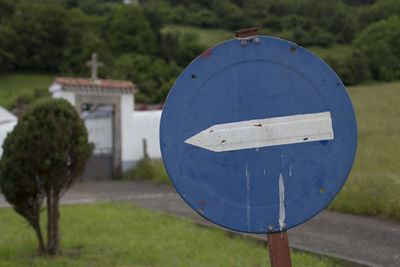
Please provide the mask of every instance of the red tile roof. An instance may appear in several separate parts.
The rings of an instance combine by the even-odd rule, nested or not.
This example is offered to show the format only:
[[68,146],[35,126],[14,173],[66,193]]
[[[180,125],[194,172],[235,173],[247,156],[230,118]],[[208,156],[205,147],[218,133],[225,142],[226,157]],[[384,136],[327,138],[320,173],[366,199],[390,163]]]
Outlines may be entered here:
[[102,80],[100,79],[95,82],[91,79],[83,78],[70,78],[58,77],[55,79],[55,83],[67,86],[78,86],[91,87],[112,88],[131,89],[135,89],[137,88],[135,84],[134,85],[131,81],[113,80]]
[[151,105],[145,104],[135,104],[135,108],[133,108],[137,111],[141,111],[156,110],[162,110],[164,104],[149,104]]

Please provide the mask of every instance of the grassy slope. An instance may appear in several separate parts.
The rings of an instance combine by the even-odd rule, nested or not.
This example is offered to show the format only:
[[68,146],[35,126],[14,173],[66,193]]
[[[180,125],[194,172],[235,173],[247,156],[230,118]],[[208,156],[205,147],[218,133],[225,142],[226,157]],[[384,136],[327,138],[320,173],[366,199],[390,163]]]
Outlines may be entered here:
[[208,47],[211,47],[222,41],[228,40],[234,38],[234,34],[233,33],[223,29],[208,29],[195,27],[191,26],[173,25],[166,25],[162,30],[163,33],[172,31],[173,32],[185,32],[194,33],[198,35],[199,39],[198,41]]
[[400,174],[399,166],[400,162],[400,143],[398,140],[400,129],[400,81],[396,83],[349,87],[348,91],[352,99],[355,109],[357,117],[359,134],[358,149],[354,166],[349,178],[344,187],[329,208],[334,210],[348,212],[380,216],[393,219],[400,221]]
[[[226,232],[220,230],[199,228],[189,221],[176,218],[170,215],[137,208],[130,204],[121,204],[109,203],[105,204],[61,206],[61,242],[62,254],[54,258],[36,257],[37,244],[33,230],[29,228],[23,219],[10,209],[0,209],[0,266],[118,266],[266,266],[268,254],[267,249],[261,245],[248,239],[229,238]],[[320,259],[312,255],[292,252],[293,266],[339,266],[340,262],[325,258]]]
[[0,75],[0,106],[8,108],[15,102],[18,97],[23,96],[33,96],[35,89],[43,90],[49,88],[55,77],[55,75],[47,74],[16,73],[14,74],[6,74]]
[[[203,44],[208,47],[212,47],[220,42],[234,38],[234,33],[223,29],[208,29],[191,26],[173,25],[167,25],[162,30],[163,33],[171,31],[174,32],[188,32],[197,34],[199,37],[199,42]],[[336,44],[331,47],[306,47],[310,50],[317,55],[322,58],[326,58],[328,57],[337,59],[340,61],[350,56],[352,52],[352,47],[349,45],[338,45]],[[277,37],[281,36],[278,33]]]

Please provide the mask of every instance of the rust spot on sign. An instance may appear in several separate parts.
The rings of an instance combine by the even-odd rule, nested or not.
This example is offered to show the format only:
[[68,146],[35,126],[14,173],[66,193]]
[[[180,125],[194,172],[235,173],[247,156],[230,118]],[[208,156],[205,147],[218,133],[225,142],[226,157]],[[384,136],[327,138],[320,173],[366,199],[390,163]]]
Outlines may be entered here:
[[291,52],[295,52],[296,51],[296,47],[295,46],[291,46],[290,49]]
[[204,200],[203,200],[199,203],[204,206],[205,204]]
[[202,60],[207,59],[208,59],[208,58],[211,54],[211,48],[208,49],[201,54],[200,57]]

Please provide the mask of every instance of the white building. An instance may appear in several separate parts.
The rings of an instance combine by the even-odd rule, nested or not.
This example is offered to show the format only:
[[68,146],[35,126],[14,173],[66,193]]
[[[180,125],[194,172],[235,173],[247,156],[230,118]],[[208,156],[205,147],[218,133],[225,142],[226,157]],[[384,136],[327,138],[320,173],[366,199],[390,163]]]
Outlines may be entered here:
[[6,110],[4,108],[0,107],[0,158],[3,152],[2,146],[4,141],[7,136],[8,133],[12,131],[14,127],[17,123],[17,117],[12,114]]
[[[92,54],[92,60],[86,63],[92,68],[92,75],[91,79],[79,78],[56,78],[49,90],[54,98],[62,98],[74,105],[84,121],[88,131],[89,141],[95,144],[93,155],[89,161],[83,179],[104,179],[114,177],[120,177],[122,173],[135,166],[137,162],[146,156],[154,159],[161,158],[161,153],[159,143],[159,127],[161,115],[161,106],[156,110],[146,110],[143,106],[139,108],[145,111],[135,111],[134,100],[137,90],[136,85],[129,81],[103,80],[97,78],[97,68],[103,65],[97,61],[97,54]],[[13,129],[17,122],[17,117],[0,107],[0,157],[2,153],[1,146],[8,133]]]
[[49,89],[54,98],[64,98],[76,107],[84,121],[89,133],[89,140],[94,143],[96,147],[92,158],[89,162],[87,168],[84,178],[89,179],[93,179],[110,178],[110,176],[118,177],[123,172],[134,166],[138,161],[144,157],[144,141],[145,139],[147,155],[151,158],[161,158],[161,154],[159,144],[159,126],[161,115],[161,110],[147,111],[134,111],[134,99],[137,89],[135,85],[129,81],[125,81],[73,78],[56,78],[54,82]]

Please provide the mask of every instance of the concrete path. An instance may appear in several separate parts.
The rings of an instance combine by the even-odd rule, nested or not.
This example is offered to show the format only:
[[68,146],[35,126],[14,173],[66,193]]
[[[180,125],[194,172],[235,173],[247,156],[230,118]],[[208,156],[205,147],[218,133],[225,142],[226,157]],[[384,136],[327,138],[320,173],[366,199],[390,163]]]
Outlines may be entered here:
[[[288,230],[290,244],[292,248],[308,252],[337,257],[361,266],[400,266],[400,224],[379,219],[335,212],[323,211],[312,219],[296,228]],[[76,184],[62,199],[62,203],[87,203],[107,201],[128,201],[142,207],[170,212],[176,215],[188,218],[200,224],[214,226],[191,209],[177,194],[173,187],[166,185],[158,185],[145,182],[108,182],[90,182]],[[256,238],[266,240],[265,235],[251,235]],[[8,206],[0,196],[0,207]]]

